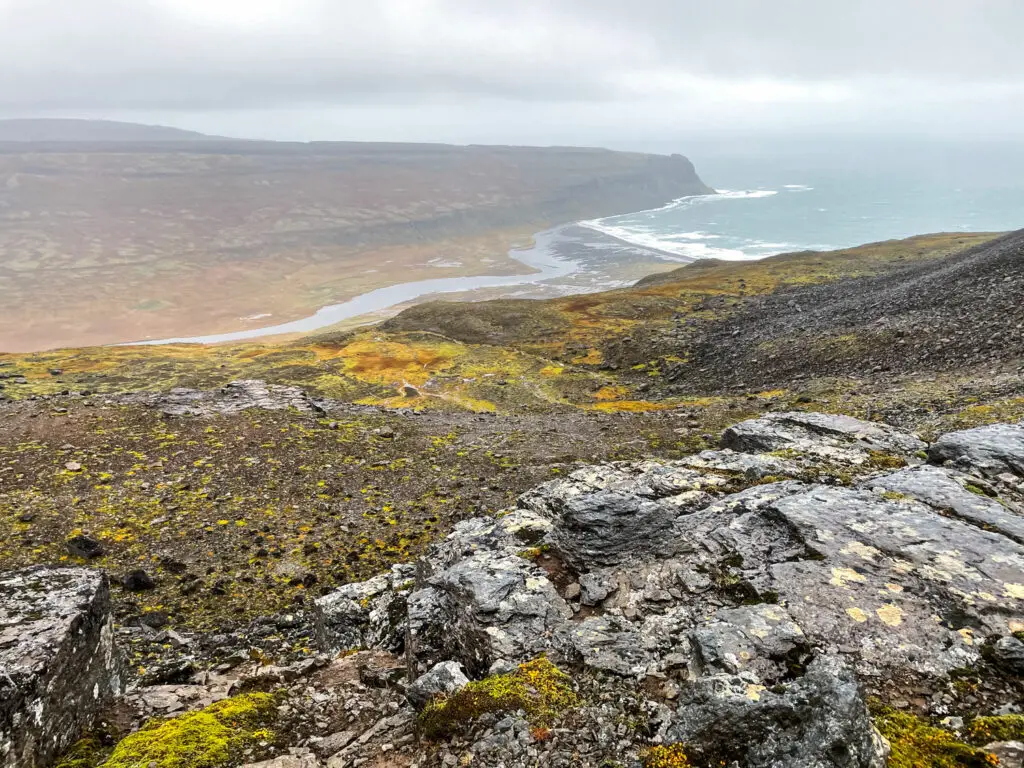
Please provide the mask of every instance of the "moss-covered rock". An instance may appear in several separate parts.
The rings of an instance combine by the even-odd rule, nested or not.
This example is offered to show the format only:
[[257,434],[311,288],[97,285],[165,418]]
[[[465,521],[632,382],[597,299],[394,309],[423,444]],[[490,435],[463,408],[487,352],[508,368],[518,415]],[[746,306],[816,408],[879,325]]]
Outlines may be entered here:
[[555,718],[577,705],[578,699],[572,687],[571,678],[544,657],[520,665],[514,672],[488,677],[482,680],[470,683],[450,696],[429,703],[420,716],[420,728],[428,739],[444,738],[458,732],[475,719],[485,714],[523,710],[533,726],[546,726]]
[[678,744],[670,745],[657,745],[646,750],[642,756],[644,768],[691,768],[692,764],[683,745]]
[[272,721],[275,713],[274,698],[268,694],[245,694],[216,703],[201,710],[169,719],[150,721],[140,730],[123,739],[115,748],[109,759],[103,764],[104,768],[220,768],[233,764],[244,748],[260,741],[273,738],[273,734],[267,727]]

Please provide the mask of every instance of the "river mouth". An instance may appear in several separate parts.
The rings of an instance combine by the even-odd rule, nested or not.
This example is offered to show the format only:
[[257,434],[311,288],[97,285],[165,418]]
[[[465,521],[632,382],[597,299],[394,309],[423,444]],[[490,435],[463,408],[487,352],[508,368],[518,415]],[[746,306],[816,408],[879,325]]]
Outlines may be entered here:
[[369,291],[344,302],[323,307],[312,315],[290,322],[226,333],[128,342],[117,346],[163,345],[168,344],[212,344],[241,341],[270,336],[312,332],[352,318],[383,310],[430,295],[470,292],[482,289],[529,285],[568,277],[581,269],[581,262],[566,255],[566,249],[558,247],[566,241],[565,231],[574,225],[569,224],[536,233],[532,247],[509,250],[509,256],[534,271],[520,275],[488,275],[439,278],[396,284]]
[[[695,260],[641,243],[632,242],[592,227],[592,222],[573,222],[538,232],[531,247],[509,249],[508,256],[533,271],[518,275],[486,275],[437,278],[390,285],[361,294],[347,301],[323,307],[314,314],[294,321],[225,333],[123,342],[115,346],[133,346],[179,344],[215,344],[291,334],[307,334],[351,319],[376,313],[426,297],[457,294],[459,300],[470,300],[475,291],[479,298],[547,298],[574,293],[589,293],[623,287],[659,268],[671,268]],[[644,264],[644,269],[631,273],[620,268],[625,264]],[[521,286],[521,291],[496,293],[494,289],[506,289]]]

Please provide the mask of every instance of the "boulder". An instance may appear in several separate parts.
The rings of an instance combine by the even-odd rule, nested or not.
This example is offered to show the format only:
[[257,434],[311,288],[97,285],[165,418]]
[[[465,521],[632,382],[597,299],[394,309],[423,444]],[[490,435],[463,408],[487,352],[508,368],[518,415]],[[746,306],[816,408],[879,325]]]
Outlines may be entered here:
[[439,653],[458,661],[472,674],[483,674],[498,658],[518,662],[527,661],[545,650],[555,629],[571,615],[571,610],[541,569],[526,558],[514,554],[481,551],[430,577],[428,588],[409,598],[409,620],[414,657],[430,666],[440,660]]
[[723,447],[747,453],[768,453],[778,451],[788,451],[815,456],[828,460],[861,465],[870,459],[872,452],[898,456],[911,456],[924,449],[926,444],[915,436],[884,424],[862,421],[848,416],[816,413],[788,412],[768,414],[760,418],[742,422],[725,430],[721,442]]
[[469,681],[459,663],[452,661],[446,661],[436,665],[426,673],[415,680],[409,687],[407,691],[407,697],[409,701],[416,709],[421,710],[433,699],[454,692],[466,685]]
[[315,601],[313,611],[314,632],[320,647],[331,652],[369,648],[376,648],[392,652],[400,651],[404,646],[406,627],[406,597],[412,590],[415,568],[408,565],[396,565],[388,572],[367,581],[348,584]]
[[1006,472],[1024,479],[1024,425],[994,424],[947,434],[937,439],[928,450],[929,460],[937,464],[950,462],[959,468],[993,477]]
[[102,572],[81,568],[37,567],[0,576],[0,764],[31,768],[48,766],[77,738],[109,700],[122,691],[122,662],[114,643],[108,584]]
[[751,768],[885,768],[887,751],[884,742],[874,729],[861,692],[851,669],[836,658],[822,656],[808,667],[806,675],[790,683],[768,690],[737,677],[721,675],[704,678],[688,688],[665,735],[665,741],[686,743],[688,751],[715,765],[738,764]]

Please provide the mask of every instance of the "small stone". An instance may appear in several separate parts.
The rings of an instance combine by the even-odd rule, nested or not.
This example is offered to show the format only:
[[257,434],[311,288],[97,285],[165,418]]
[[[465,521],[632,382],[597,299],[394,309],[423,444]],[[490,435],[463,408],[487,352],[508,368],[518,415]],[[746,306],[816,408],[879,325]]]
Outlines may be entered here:
[[95,539],[86,535],[78,535],[66,541],[66,550],[73,556],[88,559],[93,559],[105,555],[105,549],[101,543]]
[[145,570],[139,569],[130,572],[123,577],[122,581],[122,585],[125,590],[132,592],[141,592],[155,589],[156,583]]
[[72,472],[78,472],[82,470],[82,464],[76,461],[70,461],[64,464],[66,470]]

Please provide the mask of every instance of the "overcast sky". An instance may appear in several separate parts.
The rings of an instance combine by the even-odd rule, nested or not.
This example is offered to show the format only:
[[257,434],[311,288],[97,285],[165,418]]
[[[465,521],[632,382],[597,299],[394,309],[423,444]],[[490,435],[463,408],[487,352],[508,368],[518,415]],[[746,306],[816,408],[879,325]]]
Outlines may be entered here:
[[1024,0],[0,0],[0,117],[79,116],[158,122],[216,133],[258,138],[605,144],[618,145],[705,133],[885,134],[984,137],[1017,135],[1024,122]]

